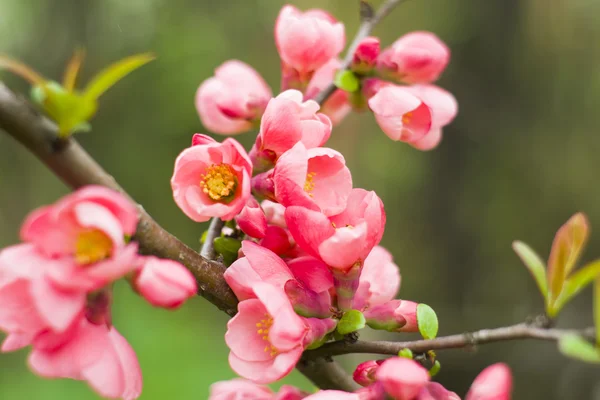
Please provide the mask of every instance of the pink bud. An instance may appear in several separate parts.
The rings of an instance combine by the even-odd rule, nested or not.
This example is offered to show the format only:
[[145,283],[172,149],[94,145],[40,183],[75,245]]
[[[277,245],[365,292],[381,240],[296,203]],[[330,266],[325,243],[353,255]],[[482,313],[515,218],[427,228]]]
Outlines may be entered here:
[[447,46],[435,34],[428,32],[413,32],[405,35],[398,39],[391,47],[384,50],[379,57],[377,65],[379,72],[384,76],[408,83],[429,83],[435,81],[440,75],[448,64],[450,57],[450,52]]
[[265,215],[260,206],[254,197],[250,197],[241,212],[234,218],[242,231],[249,236],[255,238],[262,238],[265,236],[267,228],[267,221]]
[[273,176],[273,170],[269,170],[269,171],[258,174],[254,176],[251,180],[252,193],[258,196],[266,198],[266,199],[275,200]]
[[308,331],[304,340],[304,346],[307,348],[311,348],[312,345],[318,345],[322,344],[326,336],[330,333],[335,329],[338,321],[330,318],[320,319],[322,318],[303,318],[304,323],[308,327]]
[[465,400],[510,400],[512,389],[512,376],[509,367],[503,363],[496,363],[484,369],[474,380],[469,391],[466,396]]
[[331,301],[328,292],[317,293],[310,289],[304,287],[299,281],[292,279],[285,283],[285,292],[293,306],[295,312],[300,315],[305,317],[326,318],[330,317],[332,315],[331,308]]
[[360,42],[353,56],[353,59],[351,65],[351,69],[355,72],[362,74],[370,72],[375,66],[380,50],[380,40],[376,37],[367,37]]
[[387,360],[380,366],[376,373],[377,380],[382,383],[386,392],[395,400],[414,400],[422,389],[429,381],[430,377],[427,370],[415,361],[405,358],[395,357]]
[[149,256],[145,258],[145,262],[135,280],[135,287],[145,299],[155,306],[167,308],[175,308],[179,306],[188,298],[194,295],[197,290],[196,282],[192,274],[182,265],[176,261]]
[[460,398],[455,392],[451,392],[446,389],[440,384],[436,382],[429,382],[421,391],[416,399],[417,400],[460,400]]
[[259,119],[272,95],[271,90],[259,74],[250,66],[240,61],[230,59],[215,70],[215,76],[204,81],[196,93],[196,107],[203,124],[207,129],[220,134],[237,134],[251,129],[254,121]]
[[376,381],[375,373],[384,360],[372,360],[361,363],[357,366],[353,374],[354,381],[361,385],[366,387],[370,385]]
[[386,330],[392,332],[418,332],[418,327],[416,313],[418,304],[410,301],[402,300],[392,300],[387,302],[367,309],[363,313],[369,326],[374,329]]

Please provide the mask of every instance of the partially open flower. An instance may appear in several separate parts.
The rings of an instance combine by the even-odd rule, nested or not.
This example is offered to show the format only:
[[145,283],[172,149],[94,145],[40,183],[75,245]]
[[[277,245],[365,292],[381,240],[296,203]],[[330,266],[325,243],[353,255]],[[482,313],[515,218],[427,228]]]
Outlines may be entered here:
[[353,373],[353,377],[354,381],[361,385],[365,387],[371,385],[377,380],[375,375],[377,370],[384,360],[369,360],[358,365]]
[[257,384],[244,379],[237,378],[227,381],[217,382],[211,385],[210,390],[209,400],[299,400],[303,399],[307,394],[294,387],[287,385],[281,386],[279,393],[274,393],[269,387]]
[[389,359],[382,363],[376,373],[377,380],[382,383],[387,394],[391,396],[394,400],[412,400],[416,399],[420,391],[426,386],[430,379],[430,377],[427,370],[415,361],[405,358],[395,357]]
[[472,384],[470,389],[465,398],[465,400],[510,400],[512,389],[512,376],[509,368],[506,364],[498,363],[487,367],[476,377]]
[[186,300],[196,294],[197,288],[196,282],[192,274],[182,265],[176,261],[149,256],[142,260],[143,264],[135,277],[134,284],[138,292],[148,301],[155,306],[167,308],[177,308]]
[[380,42],[379,38],[370,36],[363,39],[359,44],[354,53],[351,65],[351,69],[355,72],[362,74],[365,74],[371,71],[375,66],[380,50]]

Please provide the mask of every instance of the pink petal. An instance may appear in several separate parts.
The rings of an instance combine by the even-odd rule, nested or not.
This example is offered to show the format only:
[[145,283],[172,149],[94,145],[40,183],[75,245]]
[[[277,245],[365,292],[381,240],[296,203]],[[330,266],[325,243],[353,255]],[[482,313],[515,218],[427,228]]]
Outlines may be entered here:
[[319,247],[323,241],[333,235],[336,230],[331,224],[330,220],[323,214],[317,211],[310,210],[303,207],[293,206],[285,209],[285,219],[289,230],[297,244],[306,252],[315,257],[320,258],[319,251]]
[[366,256],[365,251],[365,239],[367,235],[367,224],[363,222],[356,226],[352,227],[346,227],[338,228],[334,234],[322,242],[319,248],[320,255],[324,262],[331,267],[342,269],[350,268],[354,263],[363,261]]
[[326,264],[318,259],[307,256],[294,259],[288,262],[288,266],[294,277],[302,283],[306,287],[317,293],[326,291],[333,287],[333,277]]
[[264,348],[270,344],[262,338],[263,335],[258,333],[259,328],[256,324],[268,317],[267,310],[261,301],[255,299],[243,300],[238,305],[238,313],[227,323],[227,331],[225,335],[225,341],[231,352],[236,354],[239,358],[249,362],[253,362],[271,360],[272,356]]
[[231,351],[229,355],[229,364],[234,371],[241,376],[254,382],[263,384],[275,382],[290,373],[302,355],[303,349],[300,345],[298,347],[288,352],[278,354],[274,359],[263,361],[246,361],[239,358]]
[[86,293],[83,291],[70,291],[62,290],[54,285],[47,279],[41,278],[32,281],[30,288],[32,297],[40,314],[49,325],[55,330],[60,332],[66,330],[69,325],[82,313],[86,302]]

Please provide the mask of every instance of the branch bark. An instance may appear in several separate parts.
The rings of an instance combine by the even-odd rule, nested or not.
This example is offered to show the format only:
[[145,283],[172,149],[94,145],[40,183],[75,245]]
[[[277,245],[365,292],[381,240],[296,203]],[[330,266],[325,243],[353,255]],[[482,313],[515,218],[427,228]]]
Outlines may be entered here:
[[432,350],[437,350],[474,347],[481,344],[522,339],[534,339],[550,341],[556,341],[565,334],[576,333],[593,340],[595,336],[594,327],[581,330],[548,329],[539,327],[524,323],[510,326],[492,329],[486,329],[478,331],[436,338],[436,339],[400,342],[382,341],[374,341],[370,342],[362,341],[351,343],[343,341],[328,343],[317,349],[305,352],[305,356],[309,359],[347,354],[362,353],[392,355],[397,355],[400,350],[409,349],[417,353],[422,353]]
[[224,226],[224,222],[218,217],[215,217],[211,219],[209,227],[203,244],[200,251],[200,255],[210,260],[214,260],[216,255],[214,248],[214,240],[219,237]]

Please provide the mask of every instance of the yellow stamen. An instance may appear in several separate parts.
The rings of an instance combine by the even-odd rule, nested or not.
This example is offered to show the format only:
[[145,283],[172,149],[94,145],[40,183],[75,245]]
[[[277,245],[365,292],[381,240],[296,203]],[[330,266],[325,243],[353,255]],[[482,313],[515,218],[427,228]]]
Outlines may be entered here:
[[204,174],[201,175],[200,185],[204,193],[208,195],[212,200],[219,201],[226,201],[231,199],[235,193],[237,185],[237,178],[230,165],[221,163],[222,164],[214,164],[207,168]]
[[81,265],[91,264],[106,258],[111,255],[113,244],[112,240],[103,232],[97,229],[89,229],[79,233],[75,246],[75,261]]
[[314,190],[315,185],[313,181],[313,179],[316,174],[315,172],[309,172],[307,175],[306,180],[304,186],[304,191],[308,193],[311,198],[313,196],[311,192]]
[[261,336],[262,340],[266,341],[269,344],[264,348],[264,352],[269,354],[272,357],[278,354],[278,350],[269,342],[269,336],[268,336],[270,328],[273,323],[273,319],[269,314],[265,314],[265,318],[260,320],[260,322],[256,323],[256,327],[262,328],[257,330],[258,335]]

